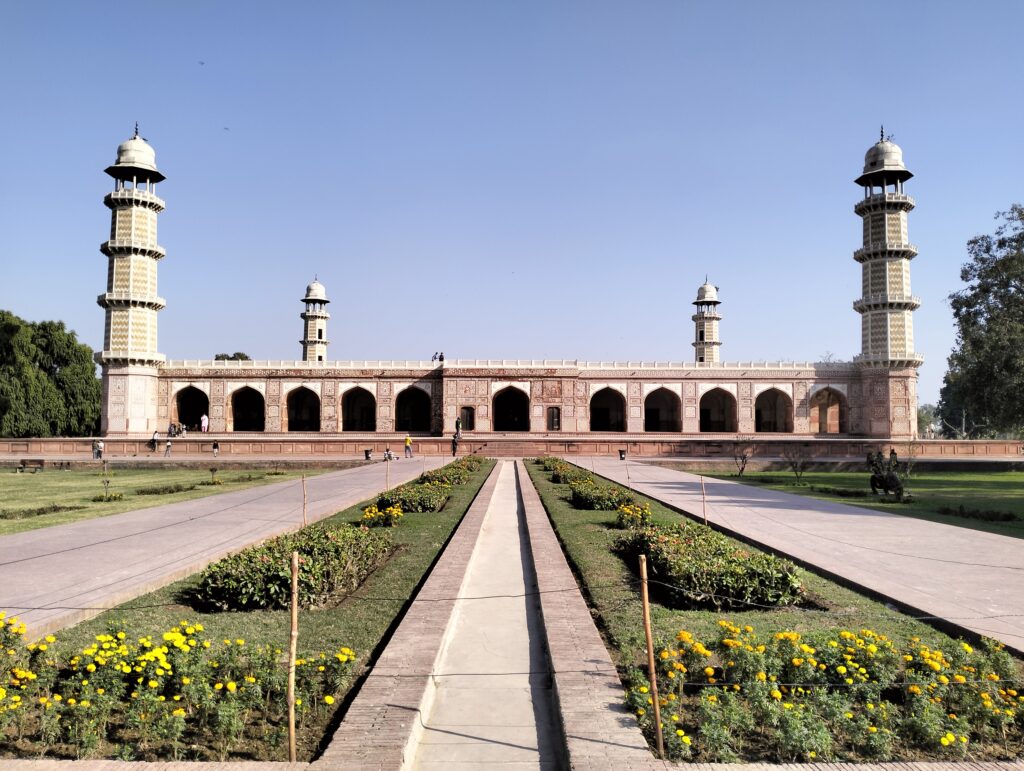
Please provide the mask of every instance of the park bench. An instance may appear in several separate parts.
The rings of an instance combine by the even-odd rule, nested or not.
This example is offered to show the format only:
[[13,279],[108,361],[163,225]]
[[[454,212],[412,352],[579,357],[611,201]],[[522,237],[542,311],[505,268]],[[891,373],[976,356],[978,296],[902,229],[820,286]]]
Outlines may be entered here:
[[46,462],[44,459],[21,459],[19,467],[16,469],[17,473],[24,473],[30,468],[34,474],[44,469]]

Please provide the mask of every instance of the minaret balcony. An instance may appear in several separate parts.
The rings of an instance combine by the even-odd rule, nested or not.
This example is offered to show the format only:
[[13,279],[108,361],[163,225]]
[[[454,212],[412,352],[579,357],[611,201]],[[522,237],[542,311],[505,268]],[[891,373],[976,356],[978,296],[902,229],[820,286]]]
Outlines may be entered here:
[[902,295],[874,294],[863,297],[853,302],[853,309],[860,313],[877,310],[916,310],[921,304],[919,296]]
[[853,360],[855,364],[866,367],[883,367],[892,369],[909,368],[916,368],[923,364],[924,358],[921,354],[914,353],[902,356],[895,356],[868,354],[860,354],[855,356]]
[[166,360],[166,356],[161,353],[121,349],[99,351],[94,354],[94,360],[100,364],[128,364],[151,365],[163,364]]
[[159,260],[166,256],[166,251],[160,246],[154,243],[148,243],[131,239],[111,239],[102,243],[99,248],[102,253],[108,257],[123,256],[134,254],[144,255]]
[[165,201],[156,195],[137,188],[125,188],[108,193],[104,198],[104,203],[107,207],[112,209],[125,208],[133,206],[139,206],[151,209],[157,212],[161,212],[166,208]]
[[123,291],[116,291],[102,294],[97,297],[97,303],[102,307],[143,307],[155,310],[162,310],[166,305],[165,299],[154,295],[144,295]]
[[897,241],[875,241],[866,244],[854,252],[853,257],[859,263],[863,263],[872,259],[881,257],[886,258],[894,258],[911,259],[918,254],[918,248],[913,244]]
[[903,194],[887,192],[883,194],[875,194],[861,200],[854,207],[854,212],[859,215],[882,209],[887,210],[897,210],[910,211],[915,207],[916,203],[913,197]]

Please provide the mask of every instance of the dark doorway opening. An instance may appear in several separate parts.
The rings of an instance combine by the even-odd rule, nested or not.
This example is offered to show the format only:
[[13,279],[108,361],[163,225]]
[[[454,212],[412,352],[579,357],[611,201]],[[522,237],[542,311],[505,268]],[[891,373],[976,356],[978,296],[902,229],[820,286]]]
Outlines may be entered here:
[[755,401],[755,432],[793,432],[792,403],[787,395],[778,389],[772,388],[760,393]]
[[493,399],[493,430],[499,432],[522,432],[529,431],[530,426],[529,413],[529,397],[518,388],[507,387],[496,394]]
[[342,400],[342,428],[343,432],[353,431],[358,432],[371,432],[376,431],[376,401],[373,395],[365,389],[356,387],[345,393]]
[[680,399],[677,395],[665,388],[659,388],[648,395],[644,403],[644,432],[682,432]]
[[465,406],[460,409],[461,425],[461,431],[475,431],[475,408],[470,406]]
[[701,399],[699,407],[700,415],[700,432],[722,432],[731,433],[736,432],[736,399],[728,392],[718,387],[706,393]]
[[200,431],[201,415],[208,415],[209,409],[209,399],[203,391],[193,386],[189,386],[179,391],[176,397],[177,417],[177,423],[191,431]]
[[431,428],[431,399],[422,389],[415,387],[409,387],[402,391],[396,399],[396,430],[411,432],[429,432]]
[[847,405],[844,397],[839,391],[827,387],[816,392],[810,400],[810,427],[813,432],[821,434],[837,434],[848,433]]
[[590,431],[595,432],[625,432],[625,399],[621,394],[611,388],[606,388],[595,393],[590,402]]
[[303,386],[290,392],[287,398],[288,432],[299,431],[320,431],[320,398],[311,390]]
[[256,390],[250,387],[245,387],[235,391],[231,398],[233,421],[232,430],[236,432],[245,431],[265,431],[265,401],[263,396]]

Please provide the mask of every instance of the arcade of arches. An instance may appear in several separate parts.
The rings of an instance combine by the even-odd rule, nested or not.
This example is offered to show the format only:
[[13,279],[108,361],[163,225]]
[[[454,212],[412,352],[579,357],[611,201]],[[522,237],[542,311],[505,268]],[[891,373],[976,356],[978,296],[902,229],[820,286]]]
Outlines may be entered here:
[[510,386],[496,393],[493,399],[493,418],[494,432],[525,432],[530,430],[529,408],[530,404],[529,397],[520,389]]
[[342,401],[342,431],[371,432],[376,430],[376,401],[373,395],[365,389],[357,387],[351,389],[344,394]]
[[429,395],[419,388],[414,386],[406,388],[398,394],[395,404],[395,431],[416,432],[429,432],[431,428],[431,399]]
[[306,387],[299,387],[289,393],[287,399],[287,431],[320,431],[320,400],[316,393]]

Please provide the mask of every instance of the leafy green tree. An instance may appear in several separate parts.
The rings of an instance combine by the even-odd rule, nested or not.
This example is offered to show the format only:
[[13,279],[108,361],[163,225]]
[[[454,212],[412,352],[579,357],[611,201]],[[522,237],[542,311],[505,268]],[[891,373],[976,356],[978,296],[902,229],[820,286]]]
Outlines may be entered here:
[[15,437],[81,436],[95,434],[99,427],[101,389],[90,347],[78,342],[75,333],[67,330],[62,322],[28,322],[7,311],[0,310],[0,436]]
[[1008,211],[995,214],[999,224],[993,234],[977,236],[967,243],[969,261],[961,269],[961,279],[969,286],[949,296],[958,334],[941,391],[937,412],[947,435],[968,438],[1002,435],[1019,435],[1024,429],[1024,265],[1024,206],[1015,203]]
[[251,357],[247,354],[243,352],[236,352],[232,354],[224,353],[216,353],[213,360],[235,360],[246,361],[251,360]]
[[934,423],[936,419],[936,407],[932,404],[923,404],[918,406],[917,416],[918,436],[922,437],[926,436],[928,430]]

